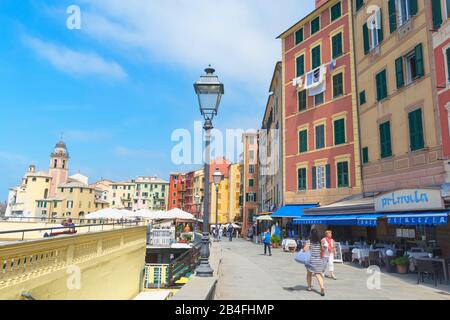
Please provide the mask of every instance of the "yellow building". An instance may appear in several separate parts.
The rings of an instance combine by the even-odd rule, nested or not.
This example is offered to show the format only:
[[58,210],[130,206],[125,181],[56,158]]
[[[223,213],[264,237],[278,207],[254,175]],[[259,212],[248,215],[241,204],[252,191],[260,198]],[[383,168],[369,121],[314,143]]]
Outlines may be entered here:
[[224,178],[220,184],[219,187],[217,207],[218,209],[218,221],[216,218],[216,185],[213,183],[210,184],[210,195],[211,193],[210,199],[211,203],[210,210],[210,216],[209,220],[212,225],[216,223],[221,224],[230,223],[229,196],[230,184],[229,178]]
[[241,213],[240,206],[240,202],[241,176],[241,164],[231,164],[229,168],[229,198],[228,202],[229,206],[229,213],[228,222],[235,222],[239,220]]
[[110,204],[112,208],[123,209],[127,209],[131,210],[133,206],[133,201],[136,190],[136,184],[132,182],[119,182],[110,184],[111,190],[109,191],[110,195]]
[[440,161],[442,150],[439,134],[439,117],[436,101],[436,85],[433,81],[433,70],[431,62],[431,16],[425,1],[366,0],[356,8],[354,26],[360,122],[364,191],[368,192],[441,185],[444,181],[444,168]]

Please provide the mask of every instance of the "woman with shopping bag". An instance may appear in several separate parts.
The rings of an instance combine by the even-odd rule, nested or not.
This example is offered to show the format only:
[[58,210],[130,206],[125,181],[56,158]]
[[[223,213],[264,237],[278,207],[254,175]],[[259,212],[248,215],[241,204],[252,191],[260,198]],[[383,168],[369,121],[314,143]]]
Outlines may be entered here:
[[[307,277],[308,291],[312,291],[312,276],[314,275],[318,281],[321,290],[320,292],[321,296],[325,296],[324,281],[322,275],[324,271],[324,267],[322,255],[322,250],[321,239],[317,230],[311,230],[310,239],[302,251],[306,254],[298,259],[305,260],[305,266],[307,270]],[[309,253],[309,262],[308,259],[308,251]]]

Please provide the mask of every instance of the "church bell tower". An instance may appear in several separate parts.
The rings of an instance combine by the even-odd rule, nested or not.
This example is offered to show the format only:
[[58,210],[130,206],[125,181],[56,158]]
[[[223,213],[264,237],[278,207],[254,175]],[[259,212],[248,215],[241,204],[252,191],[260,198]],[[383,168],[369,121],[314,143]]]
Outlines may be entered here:
[[65,142],[61,139],[56,145],[54,150],[50,156],[50,160],[49,173],[52,178],[50,190],[50,197],[55,196],[58,186],[62,184],[67,182],[68,176],[68,168],[69,154]]

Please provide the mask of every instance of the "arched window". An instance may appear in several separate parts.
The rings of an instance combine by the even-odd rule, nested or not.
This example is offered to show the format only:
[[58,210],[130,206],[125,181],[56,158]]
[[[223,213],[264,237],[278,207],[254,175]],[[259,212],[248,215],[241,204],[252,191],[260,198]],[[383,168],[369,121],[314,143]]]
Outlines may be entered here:
[[62,168],[65,169],[66,162],[67,161],[63,160]]
[[58,168],[57,167],[58,162],[57,159],[54,159],[54,168]]

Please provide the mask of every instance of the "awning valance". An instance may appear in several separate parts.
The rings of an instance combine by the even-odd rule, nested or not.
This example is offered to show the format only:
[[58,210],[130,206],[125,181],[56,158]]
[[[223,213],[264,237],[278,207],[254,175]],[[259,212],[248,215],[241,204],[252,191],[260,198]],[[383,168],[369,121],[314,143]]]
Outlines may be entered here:
[[317,207],[317,204],[306,204],[304,205],[286,205],[281,208],[273,214],[270,216],[273,218],[299,218],[303,216],[304,215],[304,211],[303,210],[307,209],[311,209]]
[[444,225],[448,224],[448,220],[449,212],[418,212],[420,213],[396,214],[390,214],[386,215],[388,222],[388,224],[393,225],[426,225],[433,226]]

